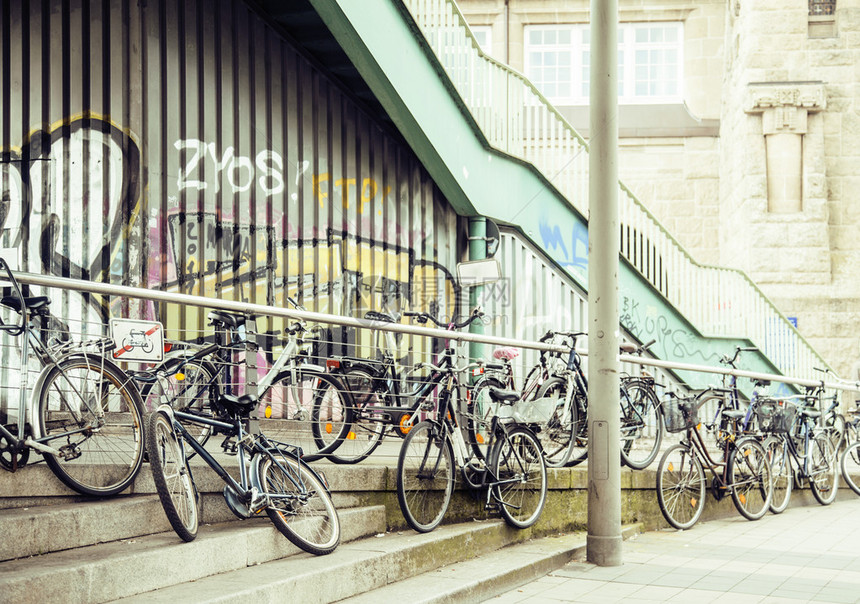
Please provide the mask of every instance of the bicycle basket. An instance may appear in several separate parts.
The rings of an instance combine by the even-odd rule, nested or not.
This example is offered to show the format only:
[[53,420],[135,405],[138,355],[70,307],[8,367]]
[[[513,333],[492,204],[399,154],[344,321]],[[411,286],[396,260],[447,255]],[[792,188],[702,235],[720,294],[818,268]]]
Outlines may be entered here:
[[797,411],[795,406],[790,404],[775,400],[760,400],[755,407],[755,413],[759,428],[762,432],[773,433],[788,433],[794,421]]
[[529,401],[518,401],[514,404],[513,415],[514,419],[519,423],[538,423],[545,424],[550,420],[559,402],[559,398],[545,397]]
[[696,400],[693,398],[671,398],[663,401],[663,412],[665,425],[667,432],[681,432],[694,427],[698,422],[696,410]]

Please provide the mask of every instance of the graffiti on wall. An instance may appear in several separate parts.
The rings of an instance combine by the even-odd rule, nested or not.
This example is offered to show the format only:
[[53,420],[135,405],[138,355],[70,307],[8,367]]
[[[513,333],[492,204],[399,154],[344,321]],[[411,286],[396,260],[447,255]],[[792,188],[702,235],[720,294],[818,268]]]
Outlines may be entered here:
[[562,225],[554,224],[545,216],[540,219],[539,228],[542,243],[545,251],[560,265],[582,276],[586,275],[588,267],[588,231],[586,225],[574,220],[570,225]]

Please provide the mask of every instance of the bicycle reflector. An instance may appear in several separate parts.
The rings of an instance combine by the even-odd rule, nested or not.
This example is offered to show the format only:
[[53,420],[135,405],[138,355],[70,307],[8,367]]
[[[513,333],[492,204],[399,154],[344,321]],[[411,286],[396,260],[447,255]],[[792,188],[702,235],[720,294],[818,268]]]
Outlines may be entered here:
[[170,342],[165,341],[163,346],[163,350],[166,354],[172,350],[173,344]]
[[484,374],[484,369],[483,367],[479,367],[477,368],[473,368],[472,373],[473,376],[477,376],[483,374]]
[[178,381],[183,381],[185,378],[185,374],[181,372],[177,372],[174,377]]
[[336,359],[326,359],[326,367],[327,371],[331,371],[340,368],[341,364],[340,360]]

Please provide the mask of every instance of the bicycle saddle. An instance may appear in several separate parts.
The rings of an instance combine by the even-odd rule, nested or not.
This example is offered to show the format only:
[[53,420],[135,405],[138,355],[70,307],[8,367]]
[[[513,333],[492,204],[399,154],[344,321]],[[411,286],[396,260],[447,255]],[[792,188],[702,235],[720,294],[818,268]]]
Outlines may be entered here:
[[746,412],[742,410],[735,410],[723,410],[722,413],[723,416],[733,420],[738,420],[743,418],[746,414]]
[[821,412],[816,410],[808,409],[800,409],[799,411],[801,415],[806,417],[813,418],[817,418],[821,416]]
[[377,311],[368,311],[364,318],[369,320],[376,321],[380,321],[384,322],[395,323],[399,322],[400,318],[400,313],[388,313]]
[[207,318],[213,323],[220,324],[235,329],[245,324],[246,319],[244,315],[229,313],[225,311],[213,310],[208,313]]
[[257,398],[249,394],[242,395],[240,398],[232,395],[222,394],[217,402],[231,414],[246,416],[255,408],[258,402]]
[[520,395],[517,391],[504,389],[490,386],[489,393],[491,399],[496,402],[502,402],[513,403],[520,400]]
[[[47,309],[47,307],[50,303],[50,298],[46,296],[36,296],[32,297],[24,297],[23,300],[26,307],[28,309],[35,312],[39,312]],[[16,296],[5,296],[0,299],[0,304],[8,307],[20,313],[22,309],[21,306],[21,299]]]

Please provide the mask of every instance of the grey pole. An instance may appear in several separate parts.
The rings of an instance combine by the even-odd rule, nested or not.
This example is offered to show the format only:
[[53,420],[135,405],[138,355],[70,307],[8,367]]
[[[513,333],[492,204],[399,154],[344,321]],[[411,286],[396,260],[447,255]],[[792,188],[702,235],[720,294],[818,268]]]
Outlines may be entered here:
[[617,149],[617,43],[618,11],[617,0],[591,0],[591,47],[589,164],[589,197],[588,336],[589,350],[588,435],[588,509],[587,560],[601,566],[616,566],[622,563],[620,480],[619,370],[617,359],[619,341],[618,290],[618,273],[619,251]]

